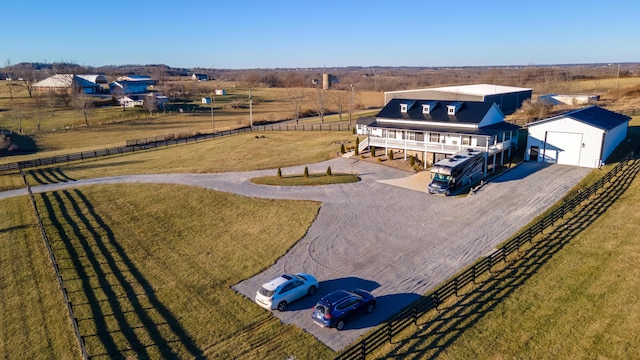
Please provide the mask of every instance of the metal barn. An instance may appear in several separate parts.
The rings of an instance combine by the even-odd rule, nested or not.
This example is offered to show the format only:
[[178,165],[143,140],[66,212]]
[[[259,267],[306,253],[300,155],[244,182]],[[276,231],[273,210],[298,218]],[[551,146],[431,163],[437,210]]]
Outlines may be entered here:
[[606,160],[620,143],[626,138],[628,124],[630,117],[595,106],[590,106],[528,124],[528,136],[525,160],[554,163],[592,168],[597,168],[603,165]]

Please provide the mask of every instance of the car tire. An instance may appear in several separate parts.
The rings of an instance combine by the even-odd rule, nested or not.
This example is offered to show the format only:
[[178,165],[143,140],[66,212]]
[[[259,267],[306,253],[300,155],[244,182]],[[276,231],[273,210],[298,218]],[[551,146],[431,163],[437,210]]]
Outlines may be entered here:
[[345,326],[345,324],[343,320],[339,320],[336,324],[336,329],[339,330],[343,330]]
[[282,312],[286,310],[287,306],[287,302],[285,301],[283,301],[278,304],[277,309]]
[[373,303],[371,303],[367,305],[366,310],[365,310],[367,314],[371,314],[375,309],[375,304]]
[[450,191],[448,190],[446,190],[445,195],[445,196],[449,196],[450,195]]
[[317,289],[315,286],[311,286],[308,290],[308,296],[312,296],[316,293]]

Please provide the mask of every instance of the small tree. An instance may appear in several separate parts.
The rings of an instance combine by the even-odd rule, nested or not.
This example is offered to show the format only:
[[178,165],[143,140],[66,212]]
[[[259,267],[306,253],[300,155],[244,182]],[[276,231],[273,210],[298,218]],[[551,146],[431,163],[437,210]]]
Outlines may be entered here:
[[355,153],[355,155],[358,155],[359,153],[359,144],[360,142],[358,137],[356,137]]
[[345,154],[345,149],[344,144],[341,144],[340,154],[341,152],[341,154]]
[[410,158],[410,166],[412,166],[412,168],[415,164],[415,160],[414,155],[411,155]]
[[371,153],[372,157],[375,157],[376,155],[376,150],[375,146],[371,146]]
[[304,177],[307,178],[309,177],[309,174],[308,167],[305,167],[304,170]]
[[388,156],[389,160],[393,160],[393,150],[389,150]]
[[330,166],[328,166],[326,173],[327,176],[332,176],[332,171]]
[[280,178],[282,178],[282,174],[280,166],[277,170],[277,176]]

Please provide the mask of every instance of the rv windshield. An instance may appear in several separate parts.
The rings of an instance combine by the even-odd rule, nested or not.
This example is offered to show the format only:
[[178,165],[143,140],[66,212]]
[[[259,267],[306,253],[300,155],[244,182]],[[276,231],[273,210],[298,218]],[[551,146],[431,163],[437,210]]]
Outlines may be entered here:
[[438,181],[445,182],[449,182],[452,178],[451,176],[447,175],[440,174],[436,173],[437,174],[434,174],[433,180]]

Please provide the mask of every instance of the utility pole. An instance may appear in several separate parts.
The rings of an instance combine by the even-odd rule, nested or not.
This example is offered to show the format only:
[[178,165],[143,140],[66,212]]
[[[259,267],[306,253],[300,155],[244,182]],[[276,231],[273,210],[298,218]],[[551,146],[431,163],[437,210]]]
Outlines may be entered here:
[[216,94],[216,90],[214,89],[212,94],[211,95],[211,130],[213,130],[214,129],[213,124],[213,107],[216,103],[215,98]]
[[252,101],[251,92],[251,88],[249,88],[249,100],[250,112],[250,116],[249,121],[250,119],[250,125],[251,129],[253,127],[252,114]]
[[351,97],[349,107],[349,122],[348,126],[350,129],[352,121],[352,116],[354,104],[354,85],[352,84],[350,84],[351,92]]
[[616,85],[616,89],[618,89],[619,76],[620,72],[620,65],[618,65],[617,70]]

